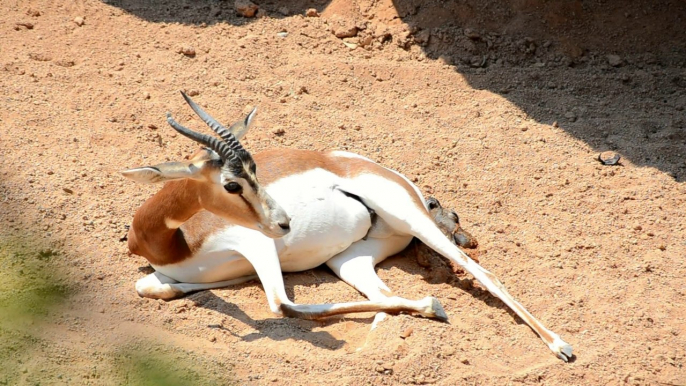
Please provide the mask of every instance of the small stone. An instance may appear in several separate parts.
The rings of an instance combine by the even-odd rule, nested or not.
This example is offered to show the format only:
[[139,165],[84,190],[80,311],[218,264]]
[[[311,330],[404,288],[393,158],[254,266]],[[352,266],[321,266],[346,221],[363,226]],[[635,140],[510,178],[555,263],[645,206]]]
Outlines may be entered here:
[[349,18],[337,17],[331,20],[332,31],[335,36],[339,38],[347,38],[356,36],[358,32],[358,27],[353,19]]
[[187,95],[192,97],[195,96],[199,95],[199,91],[195,89],[192,89],[187,91]]
[[469,365],[470,363],[469,359],[465,357],[460,359],[460,362],[466,365]]
[[320,16],[317,10],[313,8],[309,8],[308,10],[307,8],[305,15],[308,17],[318,17]]
[[236,0],[234,4],[235,9],[237,14],[244,17],[251,18],[255,16],[259,8],[257,5],[248,0]]
[[273,130],[272,133],[278,136],[281,136],[285,134],[285,130],[284,129],[279,127]]
[[151,96],[149,92],[145,91],[144,93],[143,91],[143,95],[144,99],[148,100],[152,97]]
[[577,117],[575,113],[572,111],[570,111],[564,114],[565,118],[566,118],[571,122],[572,122],[576,121]]
[[623,63],[623,61],[620,56],[610,54],[612,55],[607,55],[608,64],[609,64],[614,67],[618,67],[622,65]]
[[468,28],[464,30],[464,35],[473,40],[476,40],[480,39],[480,35],[475,31],[472,30]]
[[284,32],[279,32],[276,34],[278,37],[285,38],[288,36],[288,32],[282,31]]
[[217,340],[218,339],[214,336],[211,336],[209,339],[210,342],[216,342]]
[[558,122],[556,121],[555,120],[552,124],[553,127],[558,128],[559,126]]
[[356,49],[358,45],[354,43],[345,42],[344,40],[344,45],[347,45],[345,46],[352,50]]
[[184,46],[180,48],[179,52],[186,56],[190,57],[194,57],[196,54],[196,53],[195,49],[191,46]]
[[15,24],[15,30],[20,30],[24,28],[30,30],[34,28],[34,26],[32,23],[26,22],[19,22]]
[[359,40],[359,45],[362,47],[366,47],[370,45],[373,41],[373,36],[371,35],[366,35]]
[[73,21],[76,25],[80,27],[84,25],[85,23],[85,22],[84,18],[79,16],[74,18]]
[[289,16],[290,14],[290,9],[284,6],[282,8],[281,6],[278,10],[279,13],[284,16]]
[[69,188],[64,187],[62,188],[64,192],[68,194],[72,194],[74,193],[73,190]]
[[411,327],[407,327],[400,335],[400,336],[402,339],[406,339],[410,336],[411,336],[413,332],[413,328]]

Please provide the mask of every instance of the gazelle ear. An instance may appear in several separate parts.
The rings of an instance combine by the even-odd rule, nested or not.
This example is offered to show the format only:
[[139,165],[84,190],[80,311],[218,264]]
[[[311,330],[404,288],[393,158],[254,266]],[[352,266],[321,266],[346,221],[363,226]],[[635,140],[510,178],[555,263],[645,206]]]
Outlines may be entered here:
[[120,173],[124,176],[136,182],[149,184],[150,183],[156,183],[186,178],[200,178],[202,169],[193,164],[178,162],[168,162],[152,166],[141,167],[125,170]]
[[231,125],[229,131],[234,135],[237,140],[240,140],[254,124],[257,110],[256,106],[246,117],[243,121],[239,121]]

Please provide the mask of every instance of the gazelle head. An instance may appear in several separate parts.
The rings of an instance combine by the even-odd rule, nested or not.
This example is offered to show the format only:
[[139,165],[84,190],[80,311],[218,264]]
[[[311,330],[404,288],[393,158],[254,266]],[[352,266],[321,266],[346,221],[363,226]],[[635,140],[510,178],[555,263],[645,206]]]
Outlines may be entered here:
[[198,184],[197,199],[203,208],[238,225],[257,230],[269,237],[276,238],[286,235],[290,230],[290,219],[286,212],[277,204],[258,182],[255,163],[249,152],[242,147],[239,140],[253,125],[257,109],[252,110],[244,120],[235,123],[228,129],[214,119],[182,92],[183,97],[196,114],[221,137],[221,140],[215,137],[195,132],[179,124],[167,113],[167,121],[177,132],[207,147],[187,162],[171,162],[126,170],[122,172],[124,176],[138,182],[152,183],[183,179],[189,179]]

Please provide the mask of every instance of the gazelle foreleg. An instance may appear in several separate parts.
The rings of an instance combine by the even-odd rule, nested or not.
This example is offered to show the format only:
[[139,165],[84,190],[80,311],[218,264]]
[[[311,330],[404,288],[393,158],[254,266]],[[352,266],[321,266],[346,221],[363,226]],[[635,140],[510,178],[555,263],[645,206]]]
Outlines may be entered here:
[[135,287],[139,296],[148,298],[157,299],[170,300],[178,298],[189,293],[203,290],[220,288],[243,283],[258,277],[254,275],[240,277],[235,279],[217,282],[207,283],[185,283],[179,282],[159,272],[154,272],[136,281]]
[[242,254],[253,266],[262,284],[272,311],[285,316],[311,320],[318,319],[341,314],[367,312],[387,312],[391,313],[404,312],[417,312],[424,315],[441,319],[444,314],[437,300],[433,298],[428,298],[418,301],[409,301],[396,297],[377,299],[367,301],[344,303],[308,305],[296,304],[288,299],[285,290],[281,268],[274,244],[270,239],[258,232],[246,229],[241,233],[240,242],[232,246],[232,249]]
[[[377,263],[402,250],[410,241],[412,237],[404,236],[393,236],[388,238],[380,239],[373,238],[357,241],[346,250],[335,256],[326,263],[336,275],[363,294],[372,301],[387,301],[392,298],[397,302],[404,303],[409,306],[418,302],[398,297],[391,296],[391,291],[381,280],[376,273],[374,268]],[[425,317],[434,318],[447,322],[447,316],[437,300],[431,296],[418,301],[426,305],[430,305],[430,308],[423,307],[414,311]],[[380,312],[376,314],[372,329],[385,317],[385,313]]]

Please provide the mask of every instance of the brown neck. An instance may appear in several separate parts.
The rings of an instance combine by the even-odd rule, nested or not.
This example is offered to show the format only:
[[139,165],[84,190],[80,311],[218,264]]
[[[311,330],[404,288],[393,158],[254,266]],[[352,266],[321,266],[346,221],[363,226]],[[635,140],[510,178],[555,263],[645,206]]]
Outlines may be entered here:
[[191,252],[182,232],[178,227],[202,209],[198,199],[198,189],[197,182],[186,179],[184,180],[168,182],[159,192],[145,202],[136,213],[128,237],[128,245],[131,252],[146,258],[153,264],[158,265],[172,264],[183,260],[191,254]]

